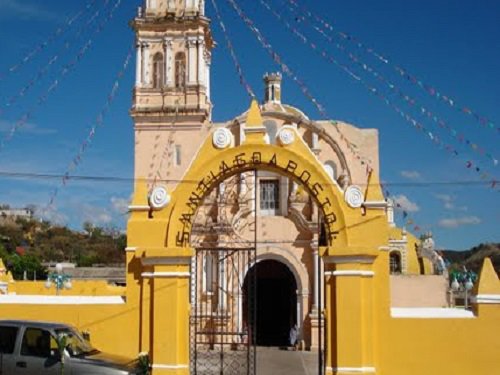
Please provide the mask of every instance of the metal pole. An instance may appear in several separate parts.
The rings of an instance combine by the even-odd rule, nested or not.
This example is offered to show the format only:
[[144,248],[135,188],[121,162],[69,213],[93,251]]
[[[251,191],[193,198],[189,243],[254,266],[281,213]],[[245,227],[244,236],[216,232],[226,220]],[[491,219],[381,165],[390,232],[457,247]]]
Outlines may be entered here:
[[464,304],[465,310],[469,309],[468,308],[468,291],[466,286],[464,284],[465,297]]
[[317,221],[318,223],[317,227],[318,229],[318,235],[317,252],[318,250],[317,265],[318,274],[317,276],[318,280],[317,284],[318,284],[317,292],[318,308],[317,312],[318,326],[318,373],[321,375],[323,374],[323,353],[322,330],[322,310],[323,310],[321,294],[321,284],[322,279],[321,264],[321,258],[319,254],[319,250],[321,238],[321,229],[320,214],[318,209]]

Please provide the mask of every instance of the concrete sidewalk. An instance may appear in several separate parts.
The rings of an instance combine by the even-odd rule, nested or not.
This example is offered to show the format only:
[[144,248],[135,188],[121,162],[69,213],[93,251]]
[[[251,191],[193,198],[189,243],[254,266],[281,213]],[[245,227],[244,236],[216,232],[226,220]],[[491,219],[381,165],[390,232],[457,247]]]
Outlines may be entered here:
[[318,368],[318,352],[283,350],[277,348],[257,347],[257,375],[316,375],[319,373]]

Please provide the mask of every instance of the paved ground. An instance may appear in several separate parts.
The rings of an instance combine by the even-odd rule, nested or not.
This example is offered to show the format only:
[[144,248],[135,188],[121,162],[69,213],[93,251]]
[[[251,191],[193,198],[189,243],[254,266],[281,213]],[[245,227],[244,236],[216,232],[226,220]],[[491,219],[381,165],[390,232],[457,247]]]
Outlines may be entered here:
[[257,375],[318,375],[318,352],[282,350],[278,348],[273,348],[257,347]]

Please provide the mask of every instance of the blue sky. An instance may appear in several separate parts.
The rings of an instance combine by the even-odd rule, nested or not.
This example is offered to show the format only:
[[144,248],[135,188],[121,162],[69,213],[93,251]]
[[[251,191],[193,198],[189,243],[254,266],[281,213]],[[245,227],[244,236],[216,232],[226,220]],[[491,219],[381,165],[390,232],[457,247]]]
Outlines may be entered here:
[[[422,131],[418,131],[359,83],[337,67],[323,60],[307,46],[302,44],[260,4],[259,0],[239,2],[276,50],[326,109],[330,117],[352,123],[363,128],[378,128],[380,135],[381,175],[389,190],[422,229],[432,231],[440,248],[466,249],[481,242],[500,241],[500,210],[499,191],[480,184],[432,184],[443,181],[479,181],[479,175],[464,166],[469,159],[498,178],[498,169],[489,160],[465,147],[447,133],[437,130],[433,122],[424,120],[414,108],[390,95],[396,104],[461,152],[458,158],[436,147]],[[0,80],[0,137],[4,139],[12,125],[38,101],[56,79],[59,83],[30,119],[0,151],[0,171],[45,174],[63,174],[89,132],[106,100],[134,38],[128,24],[141,0],[123,0],[113,17],[99,33],[94,33],[95,26],[81,29],[84,19],[77,20],[69,31],[58,38],[22,68]],[[423,80],[500,125],[500,2],[493,0],[484,0],[476,3],[460,0],[423,0],[416,2],[385,0],[318,1],[300,0],[311,10],[332,21],[337,30],[349,33]],[[0,76],[43,42],[70,17],[85,7],[88,1],[26,0],[0,0]],[[75,173],[79,175],[133,177],[133,131],[129,111],[135,70],[134,61],[121,81],[116,98]],[[71,181],[58,194],[48,217],[79,229],[84,221],[91,221],[98,225],[126,227],[125,210],[133,188],[130,181]],[[484,128],[472,119],[435,100],[401,78],[388,66],[377,61],[351,44],[346,44],[347,49],[375,68],[422,105],[437,114],[466,138],[498,157],[498,131]],[[230,119],[245,110],[249,103],[229,56],[211,5],[207,0],[207,13],[213,20],[214,35],[218,45],[213,54],[212,89],[215,121]],[[224,0],[217,0],[247,79],[258,96],[262,98],[262,74],[279,69]],[[32,204],[46,207],[54,188],[61,185],[60,180],[37,178],[16,179],[0,175],[0,201],[17,207]],[[368,82],[376,84],[366,72],[359,71],[345,55],[288,13],[283,0],[265,0],[321,48],[328,49],[338,60],[349,66]],[[283,100],[302,109],[312,118],[321,118],[316,110],[291,80],[284,78]],[[54,56],[59,57],[37,83],[12,106],[5,105]],[[62,79],[60,72],[63,66],[75,58],[79,50],[91,37],[92,44],[81,60]],[[110,0],[107,9],[95,20],[100,23],[116,0]],[[87,20],[105,1],[97,0],[98,5],[86,13]]]

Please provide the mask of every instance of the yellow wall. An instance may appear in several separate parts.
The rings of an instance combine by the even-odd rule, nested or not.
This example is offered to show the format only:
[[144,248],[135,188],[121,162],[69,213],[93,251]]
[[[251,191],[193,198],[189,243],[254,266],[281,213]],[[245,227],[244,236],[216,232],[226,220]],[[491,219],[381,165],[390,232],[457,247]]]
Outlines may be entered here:
[[383,336],[379,337],[378,346],[380,352],[378,362],[381,374],[428,375],[452,375],[460,374],[491,375],[499,373],[500,365],[500,357],[498,353],[500,346],[500,338],[496,332],[500,322],[500,306],[496,305],[487,308],[491,311],[482,313],[479,317],[472,319],[384,319],[379,322]]
[[134,359],[140,351],[138,336],[139,332],[138,317],[138,306],[132,306],[125,304],[117,305],[7,305],[1,304],[0,319],[16,319],[50,321],[62,322],[73,325],[82,331],[89,331],[92,344],[101,351],[123,355]]

